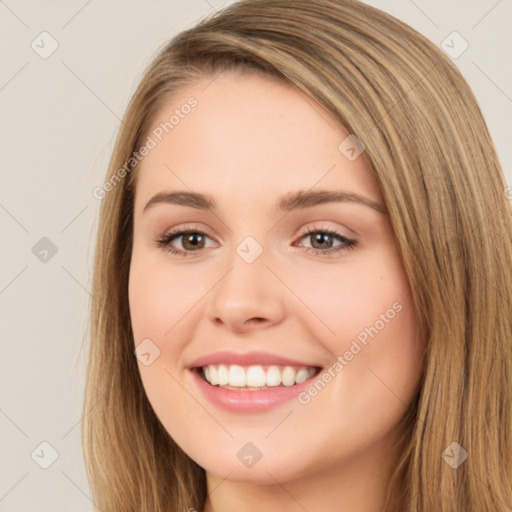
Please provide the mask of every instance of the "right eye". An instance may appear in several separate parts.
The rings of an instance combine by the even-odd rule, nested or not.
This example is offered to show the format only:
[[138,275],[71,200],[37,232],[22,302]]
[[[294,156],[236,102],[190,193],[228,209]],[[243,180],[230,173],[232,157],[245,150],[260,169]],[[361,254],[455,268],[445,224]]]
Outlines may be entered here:
[[[192,255],[191,253],[198,252],[205,248],[206,239],[210,237],[202,231],[193,229],[181,229],[172,230],[164,234],[157,239],[156,242],[159,247],[173,254],[185,257]],[[172,244],[180,239],[182,240],[177,242],[182,246],[182,249],[178,248]]]

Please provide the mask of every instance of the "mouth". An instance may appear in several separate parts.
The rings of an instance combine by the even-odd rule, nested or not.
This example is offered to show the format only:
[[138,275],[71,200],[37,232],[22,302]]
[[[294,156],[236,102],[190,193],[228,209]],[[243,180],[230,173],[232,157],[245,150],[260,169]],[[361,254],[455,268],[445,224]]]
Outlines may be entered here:
[[316,364],[310,365],[307,358],[294,359],[281,355],[258,351],[243,352],[222,351],[203,356],[195,360],[188,367],[190,378],[190,386],[217,408],[236,414],[253,414],[264,413],[277,407],[286,405],[295,400],[310,386],[324,368]]
[[253,392],[285,387],[292,387],[303,383],[313,378],[321,371],[322,367],[312,366],[266,365],[257,365],[245,366],[233,364],[211,364],[205,366],[197,367],[193,369],[203,381],[213,387],[234,391],[253,391]]

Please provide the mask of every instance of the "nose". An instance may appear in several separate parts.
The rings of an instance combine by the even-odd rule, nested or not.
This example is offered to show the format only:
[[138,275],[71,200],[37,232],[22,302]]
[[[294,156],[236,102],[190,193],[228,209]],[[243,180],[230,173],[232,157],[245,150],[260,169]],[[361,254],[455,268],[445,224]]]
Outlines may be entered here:
[[275,272],[266,267],[268,262],[264,251],[254,262],[248,263],[236,253],[229,261],[229,268],[223,277],[207,296],[208,304],[206,312],[209,318],[217,327],[223,327],[233,332],[242,333],[265,328],[279,324],[285,316],[283,284],[276,277]]

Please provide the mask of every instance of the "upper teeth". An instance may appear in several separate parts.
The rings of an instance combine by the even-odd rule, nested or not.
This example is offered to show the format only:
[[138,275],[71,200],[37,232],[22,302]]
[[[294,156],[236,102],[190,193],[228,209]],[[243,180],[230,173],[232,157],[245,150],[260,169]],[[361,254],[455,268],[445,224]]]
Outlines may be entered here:
[[274,365],[267,367],[259,365],[244,367],[237,365],[209,365],[202,368],[203,374],[207,381],[212,385],[240,387],[273,387],[282,385],[289,386],[303,382],[314,375],[317,370],[313,367],[302,367],[280,366]]

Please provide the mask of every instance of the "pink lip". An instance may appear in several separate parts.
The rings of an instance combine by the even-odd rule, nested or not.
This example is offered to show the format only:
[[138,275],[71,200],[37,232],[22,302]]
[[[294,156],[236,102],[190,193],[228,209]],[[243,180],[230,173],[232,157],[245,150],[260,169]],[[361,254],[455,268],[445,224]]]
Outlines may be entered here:
[[255,351],[246,353],[237,353],[225,351],[221,351],[201,357],[190,364],[189,368],[193,368],[202,367],[213,364],[226,364],[228,365],[237,364],[241,366],[262,365],[284,365],[300,367],[320,366],[310,362],[299,361],[269,353]]
[[253,413],[264,412],[296,398],[298,394],[305,390],[311,384],[314,379],[318,378],[318,374],[299,384],[287,387],[283,386],[257,391],[241,391],[225,389],[217,386],[210,385],[200,374],[201,370],[197,368],[189,370],[192,375],[193,380],[198,387],[201,393],[214,405],[230,412],[247,413]]

